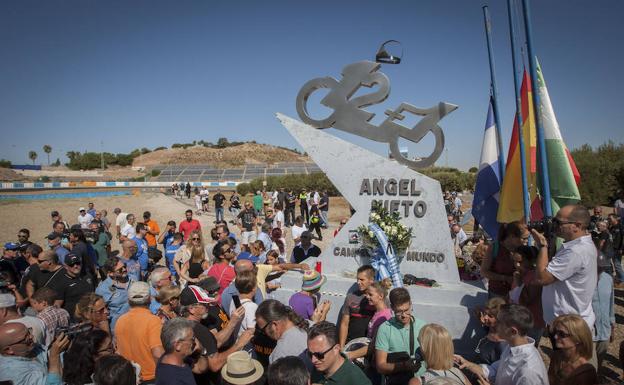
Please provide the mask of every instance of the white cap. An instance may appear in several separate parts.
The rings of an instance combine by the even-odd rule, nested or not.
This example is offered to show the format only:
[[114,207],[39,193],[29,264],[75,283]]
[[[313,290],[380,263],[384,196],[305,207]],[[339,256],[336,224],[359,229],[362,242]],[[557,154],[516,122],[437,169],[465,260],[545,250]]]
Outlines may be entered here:
[[11,307],[16,305],[16,300],[13,294],[7,293],[1,293],[0,296],[0,308],[2,308]]
[[80,206],[79,211],[85,211],[87,210],[83,207],[81,207]]

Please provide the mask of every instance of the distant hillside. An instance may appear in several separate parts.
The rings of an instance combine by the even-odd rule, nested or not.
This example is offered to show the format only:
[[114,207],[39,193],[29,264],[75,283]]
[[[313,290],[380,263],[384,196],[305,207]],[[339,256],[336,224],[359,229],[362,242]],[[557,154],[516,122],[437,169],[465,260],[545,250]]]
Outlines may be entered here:
[[195,146],[184,148],[163,149],[147,153],[134,158],[132,167],[151,167],[161,165],[209,164],[219,168],[224,168],[240,166],[246,164],[255,164],[262,163],[271,164],[279,162],[312,162],[309,157],[299,154],[291,150],[271,145],[252,143],[245,143],[240,145],[223,148],[212,148],[201,146]]

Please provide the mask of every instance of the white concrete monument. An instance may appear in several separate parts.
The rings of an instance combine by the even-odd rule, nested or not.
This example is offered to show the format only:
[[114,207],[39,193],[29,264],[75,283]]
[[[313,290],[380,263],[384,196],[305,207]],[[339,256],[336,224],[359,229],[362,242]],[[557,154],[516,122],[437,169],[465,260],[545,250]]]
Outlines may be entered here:
[[[361,225],[369,222],[372,201],[379,201],[390,211],[399,213],[402,224],[413,229],[412,241],[399,265],[400,273],[436,280],[441,285],[437,287],[406,286],[412,297],[415,317],[444,325],[458,341],[457,348],[461,351],[472,344],[471,340],[478,330],[471,324],[470,309],[485,301],[487,293],[483,289],[460,282],[440,186],[439,182],[420,173],[416,169],[432,165],[440,155],[444,145],[444,137],[438,121],[458,107],[444,102],[428,109],[421,109],[403,102],[396,110],[386,110],[387,119],[377,127],[369,122],[375,115],[361,108],[384,101],[389,93],[389,80],[379,71],[380,64],[364,61],[345,66],[341,82],[330,77],[313,79],[303,86],[297,98],[297,111],[303,122],[278,113],[279,120],[325,173],[356,211],[333,241],[331,247],[324,250],[318,260],[322,262],[322,272],[329,280],[322,290],[322,299],[332,299],[332,309],[327,320],[336,321],[346,293],[352,288],[357,268],[370,262],[370,257],[361,251],[356,229]],[[388,143],[393,159],[389,159],[329,134],[321,129],[330,127],[338,129],[376,141]],[[430,132],[437,142],[431,155],[415,160],[408,159],[399,151],[398,138],[419,142]],[[317,121],[309,116],[306,103],[311,93],[320,88],[330,88],[329,93],[320,102],[335,111],[327,118]],[[288,273],[282,279],[283,288],[274,293],[278,299],[287,302],[289,296],[301,287],[301,277],[295,273]],[[395,122],[404,119],[404,111],[421,116],[420,122],[410,129]],[[378,90],[370,94],[351,98],[360,87],[372,87],[376,85]],[[316,261],[306,261],[313,267]]]

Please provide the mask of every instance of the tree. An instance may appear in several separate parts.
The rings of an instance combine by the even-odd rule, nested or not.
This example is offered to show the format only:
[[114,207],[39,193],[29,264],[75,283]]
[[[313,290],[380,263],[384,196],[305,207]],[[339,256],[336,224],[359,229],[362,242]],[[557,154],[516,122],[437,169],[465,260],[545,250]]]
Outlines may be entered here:
[[467,171],[471,173],[476,173],[478,172],[478,168],[476,167],[472,167]]
[[224,148],[228,147],[229,143],[227,138],[223,137],[221,138],[219,138],[217,142],[217,147],[220,148]]
[[28,155],[31,160],[32,160],[34,166],[35,163],[36,158],[37,160],[37,153],[34,151],[29,151]]
[[49,145],[44,145],[43,147],[43,151],[47,154],[48,162],[48,167],[50,164],[50,154],[52,150],[52,147]]

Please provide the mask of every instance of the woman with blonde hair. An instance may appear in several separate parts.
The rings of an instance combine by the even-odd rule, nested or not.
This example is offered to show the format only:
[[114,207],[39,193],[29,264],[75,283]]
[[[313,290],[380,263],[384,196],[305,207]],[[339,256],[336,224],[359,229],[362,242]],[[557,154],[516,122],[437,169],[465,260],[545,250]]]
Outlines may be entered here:
[[440,325],[431,323],[426,325],[420,330],[418,338],[423,359],[426,364],[427,369],[424,375],[412,378],[409,382],[409,385],[424,385],[441,378],[446,378],[451,383],[470,385],[470,382],[459,369],[453,366],[454,354],[454,349],[452,339],[447,329]]
[[590,362],[593,354],[593,349],[592,334],[586,322],[578,315],[572,314],[558,316],[554,321],[551,328],[555,343],[555,350],[552,357],[548,371],[550,385],[590,385],[597,384],[598,380],[596,370]]
[[87,293],[82,296],[78,302],[75,309],[75,318],[79,321],[86,324],[91,324],[95,329],[99,329],[111,334],[110,326],[108,321],[109,313],[107,306],[102,296],[94,293]]
[[507,343],[503,339],[499,337],[496,331],[497,317],[500,310],[506,302],[502,297],[493,297],[487,301],[484,307],[479,310],[479,318],[482,325],[488,330],[488,334],[480,339],[474,351],[476,355],[475,362],[479,364],[485,364],[489,365],[499,360]]
[[179,299],[181,292],[180,286],[169,285],[171,286],[165,286],[160,288],[155,298],[161,305],[156,314],[162,321],[164,323],[169,320],[178,317],[177,309],[179,305]]
[[199,276],[210,267],[208,256],[206,252],[202,235],[200,230],[193,230],[189,236],[185,244],[179,249],[174,258],[174,267],[178,273],[182,283],[196,283],[200,281]]

